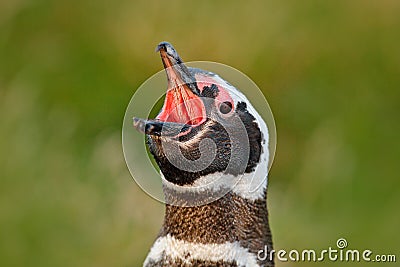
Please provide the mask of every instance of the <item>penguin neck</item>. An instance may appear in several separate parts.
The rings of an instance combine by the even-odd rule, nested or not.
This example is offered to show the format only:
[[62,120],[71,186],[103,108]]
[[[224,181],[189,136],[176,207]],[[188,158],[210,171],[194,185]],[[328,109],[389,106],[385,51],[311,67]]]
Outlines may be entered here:
[[[272,249],[272,238],[268,218],[266,191],[266,184],[260,188],[256,198],[248,198],[245,194],[241,194],[240,191],[231,190],[221,197],[213,201],[206,204],[195,206],[185,206],[166,204],[165,216],[160,236],[170,236],[176,239],[190,243],[207,244],[216,244],[233,243],[238,242],[241,247],[256,255],[261,250],[267,246],[270,252]],[[178,201],[176,191],[171,191],[170,187],[164,184],[164,193],[167,199],[174,199]]]

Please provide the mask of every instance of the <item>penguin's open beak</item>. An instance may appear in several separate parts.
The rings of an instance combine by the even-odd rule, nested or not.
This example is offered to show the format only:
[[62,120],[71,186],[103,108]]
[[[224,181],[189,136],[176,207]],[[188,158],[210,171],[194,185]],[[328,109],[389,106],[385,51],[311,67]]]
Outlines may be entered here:
[[202,124],[206,119],[206,113],[204,104],[199,95],[199,90],[195,78],[183,62],[171,44],[163,42],[157,46],[156,51],[159,52],[168,78],[168,88],[162,110],[158,115],[155,120],[147,120],[134,118],[134,127],[138,130],[149,135],[164,136],[177,136],[188,132],[192,127]]

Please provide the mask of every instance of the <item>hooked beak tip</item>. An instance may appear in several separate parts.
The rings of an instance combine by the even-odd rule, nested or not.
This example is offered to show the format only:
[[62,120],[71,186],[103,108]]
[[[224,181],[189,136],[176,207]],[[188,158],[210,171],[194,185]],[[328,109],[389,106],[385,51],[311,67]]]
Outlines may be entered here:
[[179,57],[176,51],[173,46],[168,42],[164,41],[160,43],[159,43],[156,48],[155,52],[160,52],[160,53],[164,52],[171,57],[178,59],[176,58],[180,58]]
[[159,43],[156,48],[155,51],[156,52],[160,52],[162,50],[166,51],[167,50],[167,46],[171,46],[171,44],[167,42],[164,41],[164,42]]
[[[169,67],[173,65],[182,64],[182,61],[178,54],[174,48],[170,43],[164,41],[164,42],[159,43],[156,48],[156,52],[160,52],[160,54],[164,64],[164,67]],[[168,63],[166,62],[167,60],[168,62]]]

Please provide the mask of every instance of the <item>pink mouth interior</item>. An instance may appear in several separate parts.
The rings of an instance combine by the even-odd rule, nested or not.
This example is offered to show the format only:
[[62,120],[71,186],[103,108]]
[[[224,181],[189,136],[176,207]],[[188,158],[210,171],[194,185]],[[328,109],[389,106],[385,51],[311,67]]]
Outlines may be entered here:
[[205,109],[202,100],[190,90],[187,86],[183,85],[178,85],[169,89],[167,92],[163,108],[161,112],[157,117],[157,119],[167,122],[173,122],[186,124],[193,125],[198,125],[205,121]]

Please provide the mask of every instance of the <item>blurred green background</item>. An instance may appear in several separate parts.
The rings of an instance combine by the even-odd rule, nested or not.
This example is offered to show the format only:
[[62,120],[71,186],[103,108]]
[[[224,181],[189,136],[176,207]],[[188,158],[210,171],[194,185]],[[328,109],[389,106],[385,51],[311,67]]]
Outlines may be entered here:
[[[121,130],[124,111],[135,89],[150,76],[163,67],[154,49],[160,41],[166,40],[174,44],[185,61],[204,60],[220,62],[234,67],[249,75],[262,89],[275,115],[278,134],[277,154],[270,174],[269,191],[269,207],[275,247],[289,250],[334,247],[338,237],[346,238],[350,248],[371,249],[376,253],[397,254],[398,262],[400,255],[399,172],[400,144],[399,140],[400,88],[400,1],[195,1],[164,1],[160,2],[64,0],[56,1],[2,0],[0,4],[0,139],[0,266],[140,266],[161,226],[163,206],[142,192],[133,181],[125,165],[121,145]],[[353,266],[357,264],[322,262],[323,266]],[[278,263],[277,266],[309,266],[311,263]],[[396,266],[396,264],[373,264],[384,266]]]

